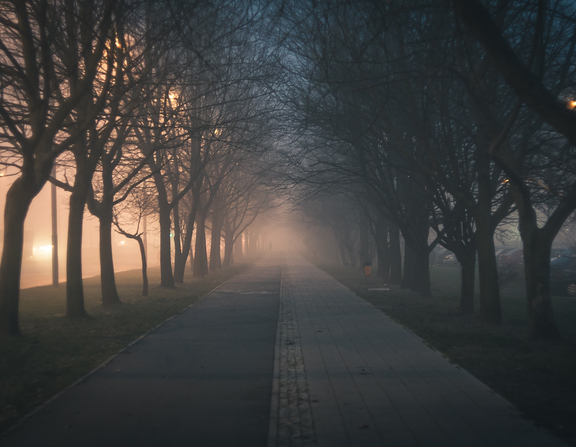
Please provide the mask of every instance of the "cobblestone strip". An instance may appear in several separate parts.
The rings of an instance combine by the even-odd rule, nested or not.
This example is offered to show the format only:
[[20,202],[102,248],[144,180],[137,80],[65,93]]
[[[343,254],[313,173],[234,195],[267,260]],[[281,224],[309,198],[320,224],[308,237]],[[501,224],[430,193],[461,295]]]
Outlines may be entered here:
[[288,267],[284,265],[282,271],[280,321],[279,391],[278,428],[278,434],[277,447],[311,447],[316,446],[316,442],[312,415],[298,326],[296,311]]

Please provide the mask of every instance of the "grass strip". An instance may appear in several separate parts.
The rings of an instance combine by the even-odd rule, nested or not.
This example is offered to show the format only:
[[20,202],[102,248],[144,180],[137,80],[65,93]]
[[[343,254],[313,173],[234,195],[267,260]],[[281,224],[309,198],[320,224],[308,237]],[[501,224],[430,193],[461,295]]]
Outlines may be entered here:
[[[505,285],[501,291],[503,324],[496,326],[483,323],[477,314],[463,315],[457,311],[459,296],[459,268],[433,266],[431,270],[433,297],[422,297],[410,291],[387,285],[377,278],[372,277],[367,280],[359,269],[339,267],[330,265],[317,266],[399,323],[418,335],[430,346],[439,351],[452,362],[461,366],[514,404],[525,416],[564,440],[567,444],[576,447],[576,323],[576,299],[565,297],[552,297],[556,320],[564,338],[558,340],[533,342],[527,339],[525,302],[523,281],[521,276]],[[389,288],[389,291],[369,291],[368,288]]]
[[20,323],[23,337],[0,338],[0,433],[4,432],[21,417],[99,365],[128,344],[173,315],[195,302],[219,285],[248,268],[251,264],[246,262],[224,268],[201,279],[190,280],[173,290],[157,287],[160,277],[158,268],[149,269],[150,292],[148,297],[141,296],[141,274],[138,270],[117,273],[116,278],[118,290],[123,304],[113,307],[101,306],[100,277],[84,279],[85,307],[92,318],[77,320],[65,318],[65,285],[36,287],[22,290],[20,302]]

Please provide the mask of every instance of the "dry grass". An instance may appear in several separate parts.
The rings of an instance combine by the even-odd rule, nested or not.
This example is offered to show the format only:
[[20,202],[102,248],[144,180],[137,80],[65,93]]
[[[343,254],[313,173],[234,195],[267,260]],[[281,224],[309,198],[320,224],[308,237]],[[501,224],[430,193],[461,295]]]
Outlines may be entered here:
[[459,268],[432,267],[433,298],[425,298],[411,292],[392,287],[388,292],[369,292],[368,288],[384,286],[375,278],[371,278],[367,284],[360,270],[325,265],[320,267],[397,321],[422,337],[428,344],[441,352],[452,361],[460,365],[512,402],[528,417],[563,439],[570,445],[576,446],[576,323],[576,299],[565,297],[552,297],[557,322],[563,335],[563,339],[547,342],[529,342],[526,336],[526,307],[524,299],[524,288],[521,276],[506,284],[502,291],[503,325],[497,326],[484,324],[476,315],[462,315],[457,312],[459,287]]
[[249,264],[238,264],[232,267],[223,269],[200,280],[189,281],[174,290],[164,289],[153,285],[159,283],[159,269],[150,269],[149,276],[151,286],[149,297],[141,297],[141,277],[139,271],[117,273],[117,284],[123,304],[112,308],[104,308],[100,303],[99,276],[85,280],[85,307],[92,318],[79,320],[65,319],[65,284],[58,287],[48,286],[26,289],[21,292],[20,319],[23,336],[18,338],[0,338],[0,433],[6,429],[20,417],[97,366],[130,342],[168,318],[193,303],[220,284],[247,268]]

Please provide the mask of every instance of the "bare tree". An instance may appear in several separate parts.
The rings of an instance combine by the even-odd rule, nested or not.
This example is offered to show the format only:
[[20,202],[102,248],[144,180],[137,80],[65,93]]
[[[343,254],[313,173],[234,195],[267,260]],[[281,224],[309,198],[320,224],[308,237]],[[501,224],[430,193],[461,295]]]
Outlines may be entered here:
[[108,68],[104,67],[105,79],[111,76],[113,53],[106,49],[112,47],[111,32],[116,0],[82,1],[17,0],[3,3],[0,13],[2,23],[0,39],[1,62],[0,79],[2,93],[0,104],[0,137],[5,150],[14,155],[9,164],[17,167],[21,173],[8,192],[6,200],[3,253],[0,268],[0,335],[19,335],[18,308],[24,222],[30,203],[49,179],[55,159],[66,150],[81,145],[87,129],[104,103],[107,93],[107,80],[98,90],[98,95],[93,107],[81,118],[73,112],[93,94],[97,77],[102,71],[102,62],[107,53]]
[[117,232],[130,239],[134,240],[138,243],[141,257],[142,283],[142,296],[148,296],[149,286],[147,271],[147,254],[145,242],[142,236],[146,237],[145,233],[147,229],[147,221],[156,210],[154,206],[155,200],[153,193],[153,186],[146,183],[139,184],[138,186],[130,190],[127,199],[114,209],[114,214],[113,221]]
[[[523,241],[529,330],[530,337],[541,338],[558,336],[558,331],[551,306],[549,284],[549,263],[552,242],[565,221],[576,208],[576,184],[573,164],[576,141],[576,115],[571,104],[573,99],[563,95],[564,89],[574,85],[576,73],[574,69],[574,52],[576,45],[575,7],[569,2],[558,2],[549,5],[543,1],[521,1],[513,14],[521,23],[513,21],[504,29],[501,22],[494,20],[486,8],[478,1],[457,1],[453,2],[459,15],[482,45],[519,100],[507,123],[499,129],[490,151],[491,156],[504,170],[510,182],[510,188],[518,209],[520,234]],[[501,143],[511,132],[511,125],[521,113],[521,102],[554,129],[543,129],[535,138],[516,148]],[[538,225],[538,200],[534,197],[546,193],[555,206],[544,224]],[[517,40],[517,47],[513,48],[504,33],[527,25],[531,31],[532,41]],[[552,136],[554,130],[566,138],[567,144]],[[504,10],[496,17],[500,17],[508,10]]]

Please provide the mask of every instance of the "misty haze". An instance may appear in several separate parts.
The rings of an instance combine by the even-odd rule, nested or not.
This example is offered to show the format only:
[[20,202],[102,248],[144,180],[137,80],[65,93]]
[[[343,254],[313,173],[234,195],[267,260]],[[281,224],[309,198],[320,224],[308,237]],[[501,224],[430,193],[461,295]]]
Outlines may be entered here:
[[0,251],[0,446],[393,446],[576,446],[576,2],[563,0],[344,1],[228,0],[0,0]]

